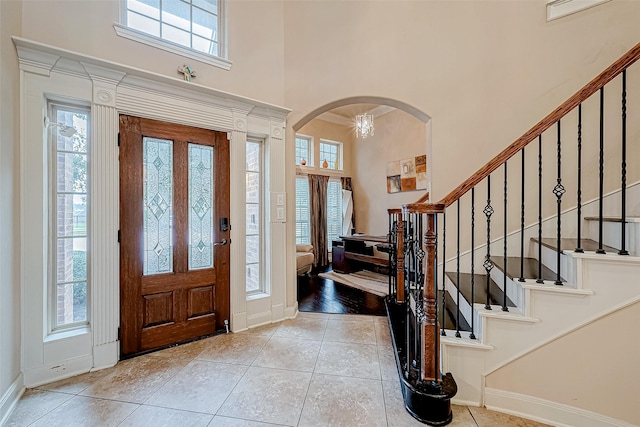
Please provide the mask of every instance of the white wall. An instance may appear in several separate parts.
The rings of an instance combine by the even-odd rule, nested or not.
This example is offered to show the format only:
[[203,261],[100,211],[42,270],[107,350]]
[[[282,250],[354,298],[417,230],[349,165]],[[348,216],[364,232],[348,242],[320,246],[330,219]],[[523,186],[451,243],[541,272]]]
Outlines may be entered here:
[[12,2],[2,1],[0,5],[0,236],[0,319],[0,423],[22,386],[20,378],[20,351],[21,337],[20,282],[19,261],[20,243],[18,230],[20,229],[18,168],[19,160],[18,146],[19,142],[19,74],[17,58],[10,36],[21,31],[21,21],[20,17],[22,3],[17,1]]
[[424,195],[427,190],[411,191],[387,194],[386,167],[388,162],[396,161],[427,154],[428,158],[427,163],[430,168],[430,152],[427,142],[427,124],[400,110],[399,109],[375,118],[375,135],[354,142],[352,151],[354,199],[355,217],[358,232],[376,235],[386,235],[388,231],[388,216],[387,209],[401,208],[403,204],[412,203]]
[[227,2],[228,42],[229,59],[233,62],[232,69],[228,71],[151,47],[117,36],[113,27],[113,22],[119,22],[120,0],[95,0],[89,1],[57,0],[53,1],[31,0],[24,3],[22,37],[73,51],[173,77],[180,77],[176,69],[186,62],[197,72],[196,83],[279,105],[283,105],[284,65],[283,1],[239,1],[231,0]]
[[[637,356],[640,352],[640,342],[632,337],[634,328],[640,315],[640,303],[636,303],[600,319],[535,350],[499,369],[486,377],[486,387],[507,391],[530,397],[547,400],[625,421],[631,425],[640,425],[640,414],[637,404],[640,393],[640,366],[637,362]],[[626,369],[615,369],[623,365]]]

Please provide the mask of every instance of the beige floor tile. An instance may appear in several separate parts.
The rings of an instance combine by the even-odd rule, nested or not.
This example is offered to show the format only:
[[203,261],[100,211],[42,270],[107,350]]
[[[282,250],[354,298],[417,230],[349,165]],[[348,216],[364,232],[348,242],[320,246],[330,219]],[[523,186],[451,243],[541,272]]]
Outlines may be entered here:
[[137,409],[122,422],[118,427],[179,427],[183,426],[196,427],[206,427],[211,421],[214,415],[183,411],[172,409],[142,405]]
[[317,341],[272,337],[262,350],[252,365],[254,366],[310,372],[313,372],[321,345],[321,341]]
[[211,337],[172,347],[151,353],[150,352],[149,356],[181,359],[185,359],[186,361],[190,361],[194,359],[211,344],[214,337]]
[[365,426],[369,427],[380,426],[386,426],[383,392],[380,381],[355,378],[351,378],[314,374],[306,398],[299,426]]
[[307,318],[318,319],[327,320],[333,315],[328,313],[312,312],[305,312],[299,311],[296,317],[297,318]]
[[324,341],[346,342],[351,343],[376,344],[376,337],[374,323],[371,321],[358,321],[336,320],[329,320],[327,326],[324,338]]
[[323,342],[316,364],[316,368],[314,372],[321,374],[325,374],[373,379],[381,379],[380,372],[378,354],[376,346],[363,344],[332,342]]
[[80,395],[136,403],[142,403],[182,369],[188,363],[183,360],[150,356],[146,355],[127,360],[118,364],[113,372],[95,383],[80,393]]
[[475,407],[468,407],[471,413],[476,422],[479,427],[499,426],[520,427],[540,427],[547,426],[547,424],[540,423],[533,421],[520,418],[506,414],[489,410],[485,408]]
[[239,334],[253,334],[260,335],[268,337],[271,337],[278,328],[280,326],[280,322],[276,322],[278,323],[273,323],[259,326],[251,328],[245,331],[239,332]]
[[252,363],[269,339],[268,337],[248,334],[240,334],[232,333],[214,337],[210,342],[208,346],[196,359],[225,363],[248,365]]
[[215,416],[211,422],[208,427],[273,427],[277,425],[269,423],[265,423],[235,418],[225,417],[219,416]]
[[329,316],[329,320],[353,321],[362,321],[369,322],[373,323],[378,316],[365,315],[355,314],[332,314]]
[[66,379],[43,385],[37,387],[37,389],[67,393],[72,394],[78,394],[93,384],[97,381],[114,372],[115,368],[109,368],[96,371],[90,372],[74,376]]
[[35,427],[72,427],[76,426],[80,427],[93,426],[117,426],[138,407],[138,405],[130,403],[80,396],[76,396],[43,417],[32,425]]
[[390,331],[388,326],[386,323],[378,322],[374,322],[375,329],[376,341],[377,345],[392,346]]
[[288,338],[293,338],[313,340],[322,340],[324,336],[328,320],[324,318],[309,317],[303,316],[299,316],[296,318],[283,321],[275,332],[273,336]]
[[248,368],[242,365],[224,364],[200,360],[196,360],[191,362],[182,370],[172,378],[148,399],[143,403],[150,405],[181,410],[215,414]]
[[380,366],[381,376],[382,380],[386,380],[391,381],[399,379],[398,372],[393,348],[386,346],[377,346]]
[[217,415],[263,422],[293,426],[297,425],[311,377],[310,373],[255,367],[251,367],[219,410]]
[[5,427],[16,427],[29,425],[36,421],[43,416],[52,411],[59,406],[71,399],[73,395],[64,393],[50,392],[42,390],[32,389],[27,389],[18,402],[12,414],[6,422]]

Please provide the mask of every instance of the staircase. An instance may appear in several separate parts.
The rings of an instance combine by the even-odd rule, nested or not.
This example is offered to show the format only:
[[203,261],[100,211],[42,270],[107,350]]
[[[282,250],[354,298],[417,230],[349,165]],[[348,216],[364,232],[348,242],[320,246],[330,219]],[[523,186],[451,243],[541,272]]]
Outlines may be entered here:
[[390,241],[396,243],[392,271],[392,291],[388,303],[400,378],[403,383],[406,408],[418,419],[432,425],[448,424],[451,414],[445,406],[423,409],[429,402],[450,399],[455,403],[485,407],[556,425],[597,426],[640,426],[640,415],[628,395],[640,396],[640,368],[628,358],[640,351],[635,327],[620,321],[640,312],[640,87],[640,67],[631,67],[640,57],[640,43],[436,204],[424,200],[390,211]]

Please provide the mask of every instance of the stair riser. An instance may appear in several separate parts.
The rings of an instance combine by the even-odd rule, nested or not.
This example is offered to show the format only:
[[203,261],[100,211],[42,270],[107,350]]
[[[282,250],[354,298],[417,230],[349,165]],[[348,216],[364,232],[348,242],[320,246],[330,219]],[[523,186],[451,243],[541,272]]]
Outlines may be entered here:
[[[506,282],[507,289],[506,293],[508,298],[520,309],[524,312],[524,304],[525,300],[524,295],[524,290],[521,286],[517,279],[513,280],[507,277]],[[505,275],[499,268],[495,267],[491,271],[491,277],[504,293],[504,279]],[[502,305],[502,302],[499,303]]]
[[[566,285],[575,286],[576,280],[576,264],[575,259],[563,253],[560,258],[560,274],[562,279]],[[553,271],[555,273],[557,273],[557,251],[542,245],[542,264]],[[539,245],[536,241],[532,241],[532,249],[536,259],[538,259],[539,249]],[[525,279],[537,279],[537,277],[528,277]]]
[[[611,222],[605,221],[603,224],[603,245],[613,247],[618,249],[622,247],[621,228],[621,222]],[[640,223],[636,222],[627,222],[625,231],[626,237],[625,242],[626,250],[632,255],[637,257],[640,253]],[[587,221],[589,237],[593,240],[598,242],[599,236],[599,228],[598,221],[591,220]]]

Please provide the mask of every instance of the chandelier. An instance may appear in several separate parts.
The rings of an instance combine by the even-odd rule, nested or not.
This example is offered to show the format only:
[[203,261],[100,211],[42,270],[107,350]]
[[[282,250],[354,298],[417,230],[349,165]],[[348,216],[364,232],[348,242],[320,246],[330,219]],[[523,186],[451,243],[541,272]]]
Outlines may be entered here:
[[361,138],[365,139],[370,135],[374,136],[374,118],[372,114],[364,113],[365,114],[360,114],[356,116],[356,134],[357,138]]

